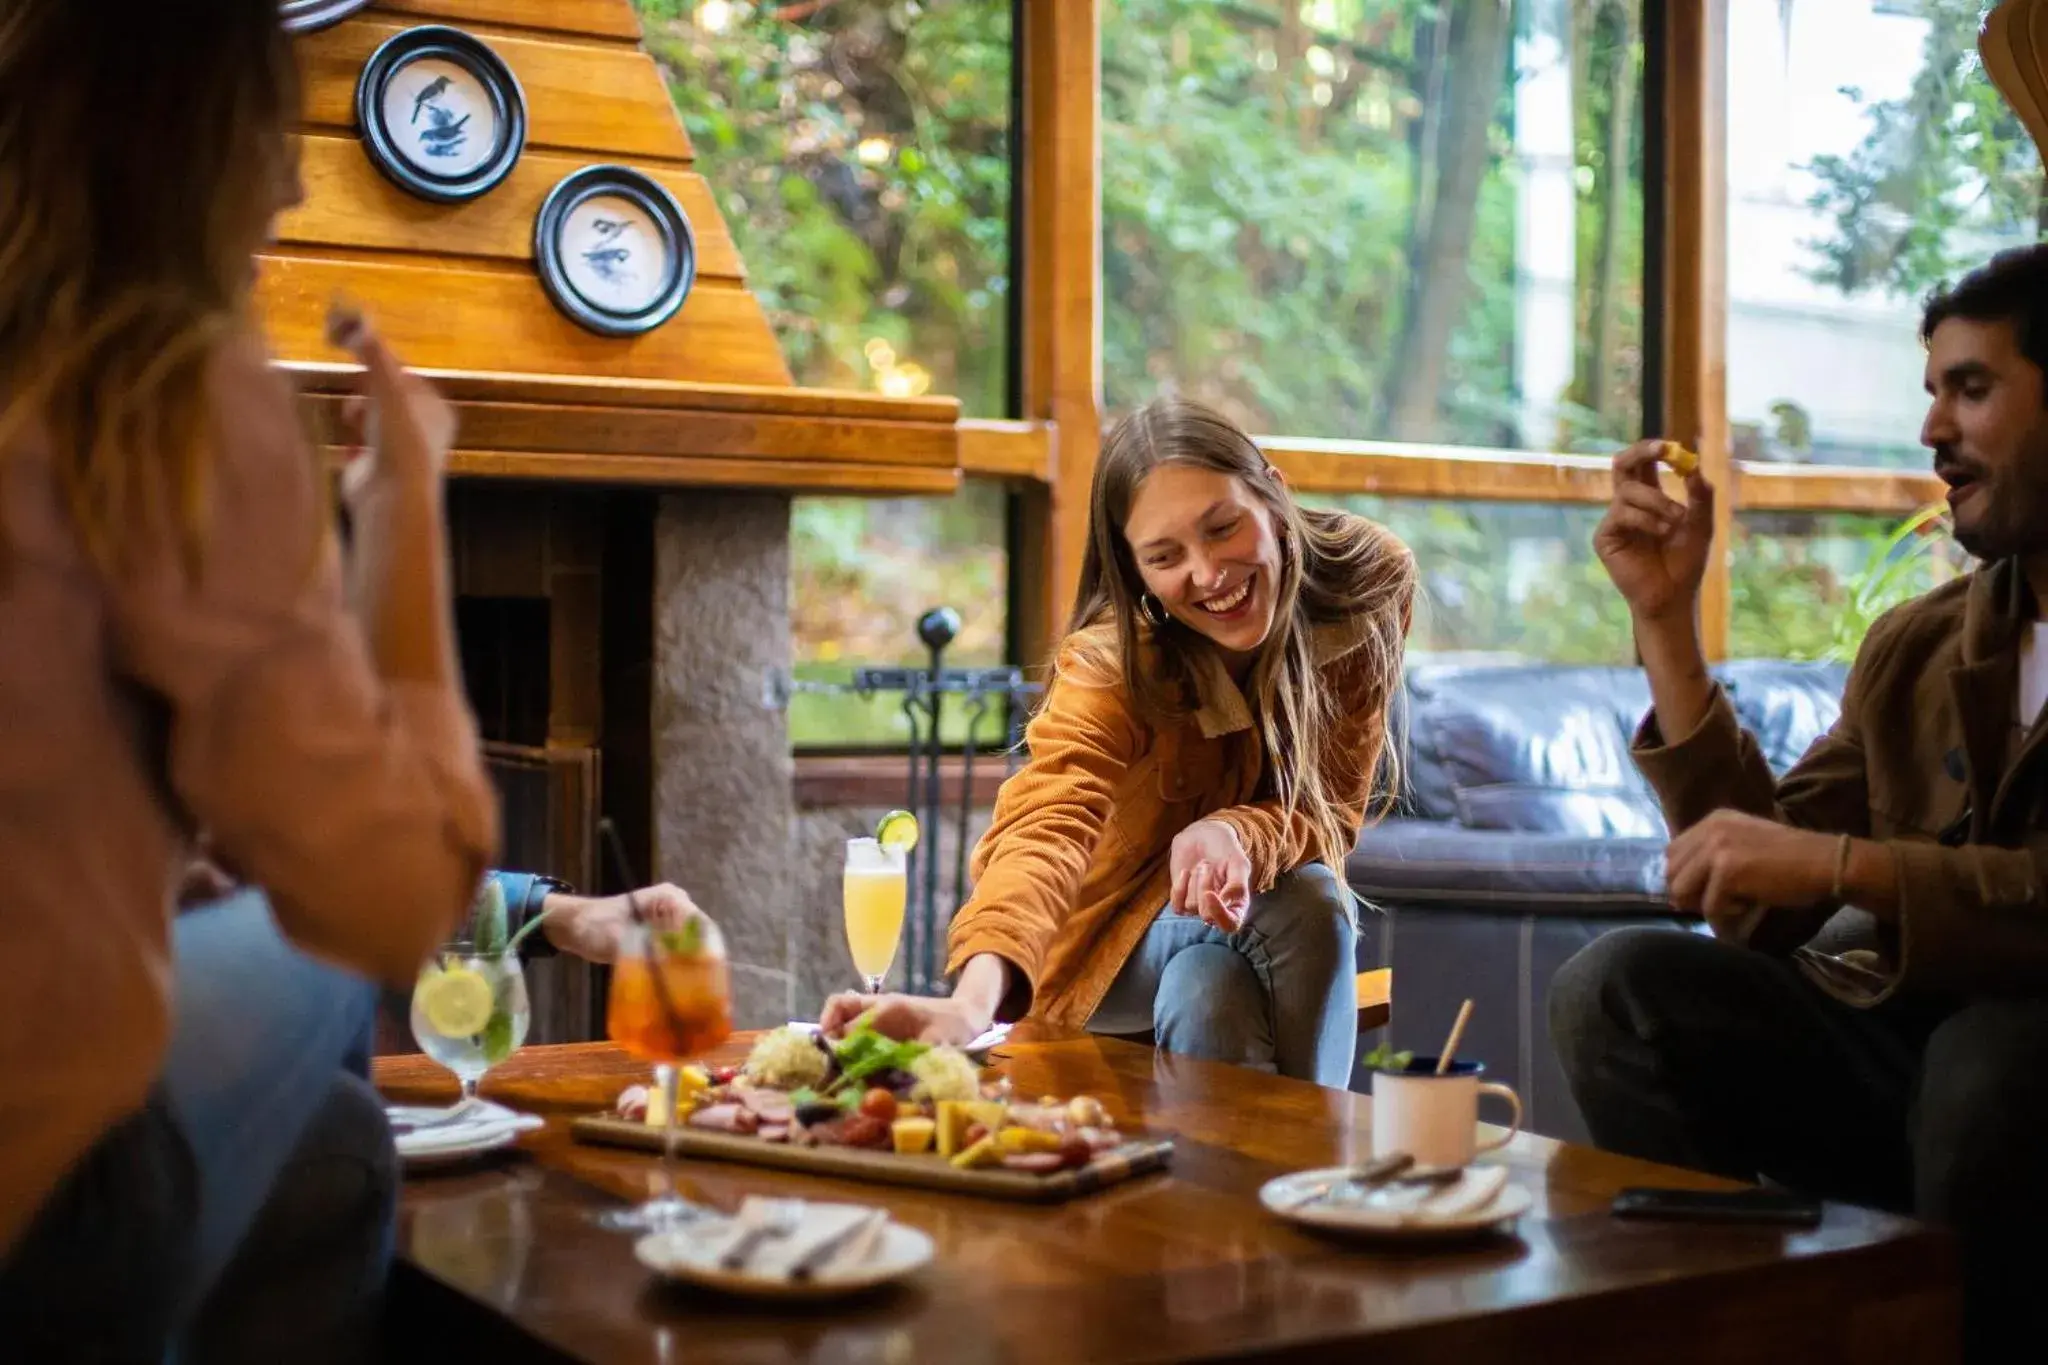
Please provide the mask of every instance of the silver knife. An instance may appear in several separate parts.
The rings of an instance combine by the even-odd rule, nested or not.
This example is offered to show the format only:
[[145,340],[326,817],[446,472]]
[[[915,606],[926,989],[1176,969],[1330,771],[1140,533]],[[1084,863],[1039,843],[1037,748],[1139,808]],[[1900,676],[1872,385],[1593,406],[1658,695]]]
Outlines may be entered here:
[[887,1209],[874,1209],[823,1240],[802,1255],[791,1267],[788,1273],[791,1279],[800,1281],[807,1280],[832,1260],[840,1251],[857,1237],[863,1235],[880,1223],[887,1221],[889,1215]]

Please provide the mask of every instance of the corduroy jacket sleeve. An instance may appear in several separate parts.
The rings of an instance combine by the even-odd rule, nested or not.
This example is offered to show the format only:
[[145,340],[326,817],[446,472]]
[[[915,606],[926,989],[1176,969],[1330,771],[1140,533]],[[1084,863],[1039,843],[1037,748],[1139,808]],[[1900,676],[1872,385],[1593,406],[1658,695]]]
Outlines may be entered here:
[[975,954],[994,953],[1011,963],[1016,977],[999,1013],[1006,1020],[1027,1014],[1040,978],[1047,948],[1075,903],[1110,816],[1119,782],[1144,747],[1144,730],[1130,712],[1119,687],[1086,680],[1086,669],[1070,656],[1062,660],[1046,702],[1027,730],[1028,761],[999,791],[991,826],[976,849],[973,861],[974,893],[950,925],[948,973],[957,973]]

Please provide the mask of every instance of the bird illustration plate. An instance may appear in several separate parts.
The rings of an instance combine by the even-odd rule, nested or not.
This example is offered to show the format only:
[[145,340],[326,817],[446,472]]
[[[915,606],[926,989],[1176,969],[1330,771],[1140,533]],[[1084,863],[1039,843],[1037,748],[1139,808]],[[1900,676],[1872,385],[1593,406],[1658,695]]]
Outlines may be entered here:
[[535,223],[535,255],[543,286],[560,311],[578,324],[601,335],[622,337],[643,334],[669,320],[683,304],[694,282],[696,266],[694,234],[684,210],[668,188],[639,171],[618,165],[584,167],[560,181],[543,203]]
[[400,187],[425,199],[453,203],[476,198],[502,181],[518,160],[525,140],[526,114],[523,92],[509,68],[490,47],[467,33],[445,26],[421,26],[401,32],[380,46],[363,68],[357,87],[356,113],[365,149],[380,171]]

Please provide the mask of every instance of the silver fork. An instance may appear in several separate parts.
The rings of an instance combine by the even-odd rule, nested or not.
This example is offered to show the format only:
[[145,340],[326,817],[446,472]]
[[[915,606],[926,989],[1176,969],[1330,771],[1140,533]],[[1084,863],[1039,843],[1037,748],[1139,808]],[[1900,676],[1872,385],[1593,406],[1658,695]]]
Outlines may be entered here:
[[394,1135],[401,1136],[450,1125],[460,1121],[487,1103],[480,1098],[472,1097],[460,1101],[433,1117],[415,1120],[392,1120],[391,1125]]
[[720,1258],[720,1267],[727,1271],[740,1271],[763,1241],[788,1237],[796,1228],[801,1213],[799,1201],[784,1199],[764,1200],[757,1208],[757,1215]]
[[1370,1190],[1387,1186],[1434,1186],[1452,1183],[1461,1175],[1461,1168],[1416,1168],[1414,1158],[1406,1153],[1392,1153],[1332,1178],[1320,1181],[1297,1194],[1285,1207],[1290,1210],[1303,1208],[1342,1189]]

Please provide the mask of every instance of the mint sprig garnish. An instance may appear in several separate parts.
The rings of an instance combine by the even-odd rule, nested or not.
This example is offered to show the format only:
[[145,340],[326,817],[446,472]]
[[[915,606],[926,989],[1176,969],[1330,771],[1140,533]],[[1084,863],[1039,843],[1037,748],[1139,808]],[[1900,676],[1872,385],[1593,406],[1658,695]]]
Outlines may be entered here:
[[1412,1063],[1414,1055],[1411,1050],[1392,1051],[1385,1044],[1381,1044],[1366,1055],[1363,1061],[1367,1067],[1376,1070],[1392,1072],[1405,1072]]

